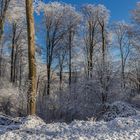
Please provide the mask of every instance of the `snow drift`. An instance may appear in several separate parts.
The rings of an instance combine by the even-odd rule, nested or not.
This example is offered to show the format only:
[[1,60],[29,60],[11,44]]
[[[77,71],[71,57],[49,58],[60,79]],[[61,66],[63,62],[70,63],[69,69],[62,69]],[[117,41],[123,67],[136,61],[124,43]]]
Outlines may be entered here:
[[[63,123],[56,123],[46,124],[43,120],[36,116],[30,116],[22,118],[13,118],[2,115],[0,115],[0,140],[35,140],[39,139],[44,140],[139,140],[140,136],[140,114],[134,109],[130,106],[124,103],[122,103],[116,102],[118,103],[114,103],[108,108],[108,112],[112,110],[118,113],[116,118],[110,121],[104,122],[106,121],[100,121],[96,122],[92,121],[76,121],[76,120],[69,124]],[[114,110],[114,106],[119,108],[115,109]],[[124,117],[124,113],[127,116],[129,117]],[[108,121],[110,119],[110,115],[109,117]],[[107,114],[106,117],[104,118],[107,118]]]

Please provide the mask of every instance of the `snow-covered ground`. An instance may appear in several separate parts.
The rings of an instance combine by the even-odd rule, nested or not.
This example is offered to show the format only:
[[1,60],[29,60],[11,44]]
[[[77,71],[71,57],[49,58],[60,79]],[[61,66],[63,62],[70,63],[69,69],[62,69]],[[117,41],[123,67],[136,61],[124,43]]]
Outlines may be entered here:
[[119,117],[107,122],[103,121],[96,122],[92,121],[73,121],[73,122],[69,124],[63,123],[55,123],[47,124],[42,120],[38,117],[34,116],[30,116],[23,118],[17,118],[13,119],[6,116],[0,115],[0,140],[140,140],[140,116],[138,112],[136,115],[131,114],[134,116],[124,117]]

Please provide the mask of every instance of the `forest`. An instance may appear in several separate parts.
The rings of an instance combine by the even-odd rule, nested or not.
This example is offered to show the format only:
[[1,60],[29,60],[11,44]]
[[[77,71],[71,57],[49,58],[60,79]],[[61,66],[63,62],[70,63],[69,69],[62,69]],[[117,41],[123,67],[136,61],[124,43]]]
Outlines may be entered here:
[[[60,122],[70,123],[75,120],[102,120],[103,116],[107,116],[111,115],[108,113],[109,107],[115,105],[112,109],[114,111],[119,105],[125,106],[126,104],[140,110],[140,2],[136,3],[135,8],[131,10],[128,14],[130,17],[130,22],[120,21],[110,21],[111,11],[101,4],[84,4],[78,7],[72,5],[67,3],[55,1],[52,2],[40,0],[0,0],[0,113],[10,117],[25,117],[29,115],[36,115],[43,119],[45,123]],[[136,113],[131,111],[126,116]],[[111,117],[116,118],[115,113]],[[110,121],[111,118],[104,118]]]

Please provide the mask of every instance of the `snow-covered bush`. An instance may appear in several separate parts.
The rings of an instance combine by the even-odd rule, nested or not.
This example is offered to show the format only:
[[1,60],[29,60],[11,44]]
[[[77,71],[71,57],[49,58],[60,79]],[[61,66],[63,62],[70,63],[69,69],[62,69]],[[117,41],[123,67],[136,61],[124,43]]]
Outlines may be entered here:
[[136,109],[134,108],[129,104],[124,102],[118,101],[115,102],[111,104],[107,104],[106,107],[106,112],[103,114],[102,119],[106,121],[109,121],[115,119],[113,118],[122,117],[130,117],[128,116],[136,115],[137,113]]
[[5,114],[8,115],[15,117],[20,116],[22,116],[26,114],[27,99],[26,95],[27,91],[27,85],[25,90],[23,86],[23,89],[19,89],[19,88],[15,86],[7,80],[3,81],[7,84],[2,85],[4,86],[0,88],[0,111]]
[[21,124],[21,122],[20,121],[9,116],[5,115],[1,113],[0,114],[0,125],[6,126],[16,124]]

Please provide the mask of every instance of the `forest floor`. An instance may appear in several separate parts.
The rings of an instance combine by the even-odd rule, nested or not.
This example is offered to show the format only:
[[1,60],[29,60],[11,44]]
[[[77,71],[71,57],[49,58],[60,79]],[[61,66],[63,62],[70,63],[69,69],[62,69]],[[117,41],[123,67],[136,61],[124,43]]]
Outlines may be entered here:
[[91,120],[87,121],[80,121],[76,120],[70,123],[71,124],[61,123],[54,123],[46,124],[43,120],[36,116],[30,116],[22,118],[12,118],[4,115],[0,115],[0,140],[140,140],[140,115],[139,113],[137,114],[132,116],[126,117],[118,117],[110,121],[104,122],[106,121],[99,121],[95,122]]

